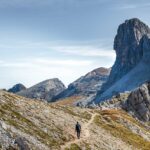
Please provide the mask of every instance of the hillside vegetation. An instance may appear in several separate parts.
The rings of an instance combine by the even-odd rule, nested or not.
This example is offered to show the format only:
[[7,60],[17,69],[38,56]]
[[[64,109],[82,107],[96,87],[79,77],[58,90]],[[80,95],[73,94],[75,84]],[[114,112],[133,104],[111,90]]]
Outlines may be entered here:
[[[150,131],[146,123],[144,124],[128,115],[127,113],[122,110],[112,109],[105,110],[82,108],[69,106],[65,106],[67,102],[66,100],[65,105],[59,104],[59,102],[50,104],[49,103],[36,100],[33,100],[2,91],[0,91],[0,149],[5,150],[13,150],[21,148],[37,150],[58,150],[62,149],[67,150],[109,150],[115,149],[128,150],[139,149],[148,150],[150,146]],[[79,121],[82,127],[81,138],[78,140],[74,131],[74,127],[77,121]]]

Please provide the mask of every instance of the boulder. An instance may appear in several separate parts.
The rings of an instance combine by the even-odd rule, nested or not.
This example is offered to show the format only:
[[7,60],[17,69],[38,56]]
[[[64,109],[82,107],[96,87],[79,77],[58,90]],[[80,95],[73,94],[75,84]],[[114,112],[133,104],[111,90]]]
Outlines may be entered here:
[[145,83],[147,84],[143,84],[143,85],[132,92],[131,93],[128,98],[127,100],[124,108],[129,112],[133,114],[135,114],[133,115],[143,121],[150,121],[150,88],[149,90],[150,83]]

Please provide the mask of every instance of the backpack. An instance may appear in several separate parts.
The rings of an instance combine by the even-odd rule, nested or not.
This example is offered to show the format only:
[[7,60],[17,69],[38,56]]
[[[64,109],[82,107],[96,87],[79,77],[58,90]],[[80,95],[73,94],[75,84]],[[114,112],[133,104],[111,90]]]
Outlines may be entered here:
[[81,128],[80,124],[76,124],[76,131],[80,131],[81,129]]

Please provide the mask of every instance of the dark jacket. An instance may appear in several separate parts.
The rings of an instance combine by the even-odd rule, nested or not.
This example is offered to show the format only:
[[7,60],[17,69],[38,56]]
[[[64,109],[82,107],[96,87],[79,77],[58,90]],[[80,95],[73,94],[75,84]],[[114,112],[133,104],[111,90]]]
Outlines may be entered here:
[[76,132],[80,132],[81,131],[81,127],[79,123],[77,123],[75,128],[76,130]]

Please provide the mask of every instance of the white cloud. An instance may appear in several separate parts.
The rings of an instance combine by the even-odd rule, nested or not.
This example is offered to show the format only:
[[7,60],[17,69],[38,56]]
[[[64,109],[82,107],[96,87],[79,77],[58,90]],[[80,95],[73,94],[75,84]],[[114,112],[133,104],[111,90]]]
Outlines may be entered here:
[[22,61],[16,61],[8,62],[0,61],[0,67],[16,67],[14,68],[23,67],[31,67],[46,66],[65,66],[63,67],[69,66],[73,66],[71,67],[78,66],[76,67],[81,66],[87,66],[92,64],[92,61],[88,60],[70,60],[72,59],[65,60],[61,60],[55,59],[51,60],[46,58],[31,58],[29,59],[25,59]]
[[[23,42],[16,44],[14,43],[7,45],[0,44],[3,48],[0,50],[6,54],[9,53],[9,56],[3,58],[1,55],[0,66],[1,73],[0,76],[0,81],[1,83],[0,88],[8,88],[17,83],[20,82],[24,84],[28,87],[46,79],[55,78],[59,78],[67,85],[75,80],[81,76],[94,69],[100,67],[111,67],[115,58],[115,51],[111,50],[106,47],[101,45],[99,41],[94,41],[90,43],[88,41],[84,42],[70,42],[66,41],[66,44],[64,41],[60,42],[51,42],[53,43],[45,42],[38,42],[34,43],[26,41],[27,42]],[[15,51],[17,55],[13,55]],[[6,48],[6,50],[1,50]],[[20,49],[18,50],[15,49]]]
[[32,65],[30,63],[20,62],[4,62],[0,64],[0,67],[16,67],[14,68],[23,67],[27,67]]
[[132,5],[134,4],[130,5],[125,5],[118,8],[120,9],[133,9],[137,8],[137,5]]
[[89,71],[93,69],[94,65],[91,61],[85,60],[87,61],[81,60],[56,60],[58,59],[53,60],[49,60],[46,58],[31,58],[33,59],[28,59],[21,61],[4,62],[1,64],[0,65],[0,69],[2,73],[0,75],[0,81],[1,83],[0,88],[7,88],[11,87],[12,85],[17,83],[20,82],[24,84],[29,87],[41,81],[52,78],[56,78],[56,77],[60,79],[67,85],[72,82],[78,78],[82,75],[86,74]]
[[93,61],[87,60],[70,60],[72,59],[64,60],[59,60],[55,59],[57,60],[52,60],[41,58],[37,58],[36,60],[35,58],[35,63],[38,63],[42,65],[52,65],[67,66],[87,66],[93,63],[91,62]]
[[122,9],[120,10],[129,9],[134,9],[146,7],[150,7],[150,3],[149,2],[147,3],[143,3],[137,4],[139,3],[129,4],[125,4],[117,7],[117,9]]
[[59,47],[53,47],[53,49],[57,50],[57,51],[69,54],[81,56],[85,56],[98,57],[110,57],[115,58],[115,52],[114,50],[104,49],[106,48],[101,49],[103,48],[98,48],[86,46],[71,46],[61,47],[57,46]]
[[[0,43],[0,48],[3,49],[15,49],[26,49],[26,51],[30,51],[32,48],[32,51],[36,50],[34,51],[40,50],[41,55],[42,53],[44,54],[48,52],[55,52],[59,54],[64,54],[72,56],[77,56],[100,57],[108,57],[115,58],[115,51],[111,49],[108,46],[105,40],[107,39],[99,39],[101,40],[86,41],[82,42],[62,41],[44,42],[23,42],[15,44],[13,42],[12,46],[11,44],[5,44],[5,45]],[[65,42],[69,44],[64,44]],[[103,43],[104,43],[104,45],[100,44]],[[107,43],[109,43],[110,41]]]
[[8,6],[29,6],[27,7],[36,6],[52,6],[57,4],[58,5],[62,4],[60,5],[64,6],[64,4],[67,5],[73,5],[78,4],[79,6],[87,4],[90,4],[91,5],[95,3],[98,4],[104,3],[109,0],[95,0],[94,2],[90,0],[0,0],[0,7],[5,6],[5,7]]

